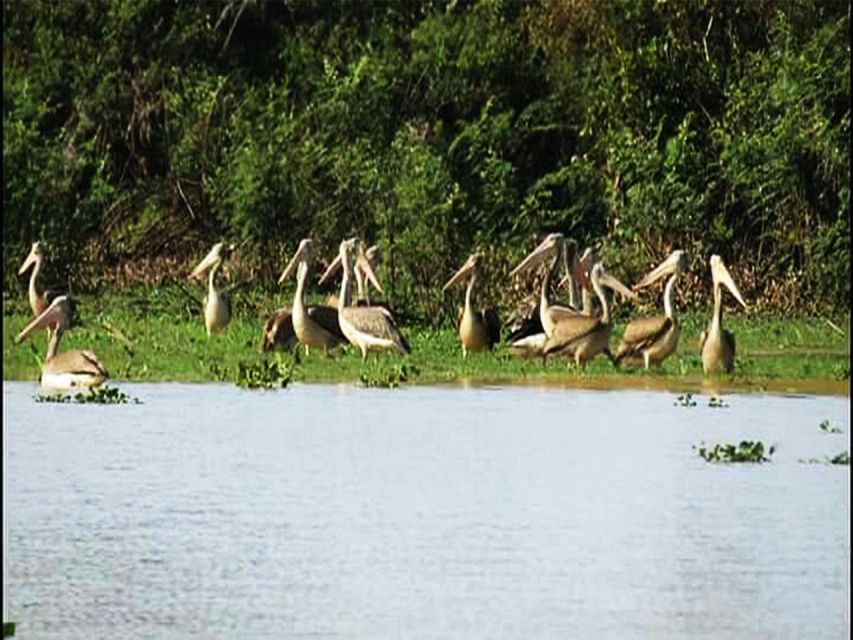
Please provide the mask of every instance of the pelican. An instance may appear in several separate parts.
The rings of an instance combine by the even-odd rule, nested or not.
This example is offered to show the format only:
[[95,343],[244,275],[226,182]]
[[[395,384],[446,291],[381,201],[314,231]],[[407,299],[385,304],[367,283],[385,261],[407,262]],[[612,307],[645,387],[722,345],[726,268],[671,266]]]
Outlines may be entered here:
[[343,343],[347,340],[340,328],[337,309],[323,305],[305,306],[305,284],[309,268],[309,263],[312,257],[312,241],[306,238],[301,241],[295,254],[282,273],[278,281],[280,285],[297,267],[297,286],[292,309],[292,320],[294,332],[300,343],[304,345],[307,355],[311,346],[322,347],[325,354],[328,349]]
[[605,286],[634,300],[637,295],[614,277],[606,272],[602,264],[598,262],[590,270],[590,281],[600,303],[602,311],[600,318],[580,315],[564,317],[557,322],[543,345],[543,358],[558,352],[568,352],[574,355],[576,365],[585,367],[587,362],[599,353],[604,352],[614,361],[608,346],[612,330],[609,304],[603,290]]
[[469,277],[465,299],[465,306],[458,327],[458,332],[462,345],[463,357],[467,357],[469,352],[490,349],[500,340],[500,325],[496,311],[492,308],[475,312],[472,303],[472,293],[477,275],[477,263],[482,257],[482,253],[477,252],[471,255],[464,264],[448,281],[442,289],[445,290]]
[[[351,249],[355,247],[357,239],[343,240],[339,251],[343,273],[340,295],[338,301],[338,317],[341,329],[349,342],[361,350],[363,360],[366,360],[368,351],[392,349],[402,353],[410,353],[410,347],[395,325],[392,314],[385,307],[347,306],[351,299],[351,273],[353,269]],[[366,276],[376,280],[368,263],[366,267]]]
[[214,285],[214,280],[216,272],[226,257],[229,251],[233,250],[234,244],[226,248],[224,242],[217,242],[205,257],[194,269],[190,275],[190,279],[196,278],[209,269],[208,290],[204,303],[204,319],[208,337],[213,333],[226,330],[231,317],[231,304],[229,298],[217,291]]
[[17,335],[15,342],[19,343],[34,331],[52,325],[56,327],[49,339],[46,358],[42,365],[40,383],[44,387],[56,390],[65,390],[73,388],[90,388],[101,384],[107,379],[108,374],[96,355],[92,351],[72,349],[58,354],[59,343],[63,334],[70,326],[73,309],[73,301],[65,295],[53,299],[52,303]]
[[664,314],[634,320],[627,325],[622,340],[615,357],[618,363],[627,358],[631,360],[641,358],[647,370],[651,364],[659,364],[676,350],[680,334],[680,326],[674,312],[673,297],[676,284],[683,273],[687,270],[688,262],[685,252],[681,250],[674,250],[668,258],[649,273],[633,289],[637,289],[648,286],[669,275],[664,292]]
[[288,306],[283,306],[273,312],[273,314],[266,320],[263,331],[261,343],[261,351],[265,353],[277,347],[288,348],[298,344],[298,340],[295,334],[293,325],[291,308]]
[[720,255],[712,255],[709,262],[712,276],[714,300],[714,312],[707,331],[702,332],[699,341],[703,365],[704,374],[712,374],[720,372],[731,373],[734,367],[735,351],[735,338],[733,333],[723,328],[722,323],[722,291],[721,284],[725,285],[740,304],[745,308],[748,308],[739,291],[731,277]]
[[[57,293],[53,291],[47,290],[39,292],[37,286],[37,279],[44,259],[44,255],[41,249],[41,243],[37,241],[32,244],[31,250],[19,269],[18,275],[23,275],[32,265],[32,270],[29,283],[28,292],[28,301],[34,316],[38,316],[46,310],[52,300],[57,297]],[[55,324],[47,326],[48,336],[49,340],[52,332],[55,328]]]
[[[359,241],[358,246],[358,254],[356,258],[354,272],[357,288],[356,306],[381,306],[387,308],[384,303],[371,304],[369,296],[369,290],[371,286],[381,293],[383,292],[378,280],[375,275],[374,268],[378,259],[378,245],[374,245],[365,250]],[[339,253],[330,263],[318,282],[320,286],[341,268],[341,258]],[[330,306],[337,306],[337,300],[334,295],[330,297],[334,304],[327,302]],[[351,301],[346,300],[345,304],[350,307]]]

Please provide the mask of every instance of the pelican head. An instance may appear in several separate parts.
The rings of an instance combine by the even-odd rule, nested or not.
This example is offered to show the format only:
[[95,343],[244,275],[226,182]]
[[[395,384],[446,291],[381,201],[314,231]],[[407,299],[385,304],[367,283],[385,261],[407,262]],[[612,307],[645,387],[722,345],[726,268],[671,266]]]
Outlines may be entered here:
[[322,284],[341,268],[342,260],[343,255],[351,256],[352,252],[357,250],[358,254],[355,260],[355,268],[360,270],[368,278],[370,282],[380,293],[384,293],[380,284],[373,270],[372,264],[378,255],[378,247],[375,245],[364,251],[363,244],[356,238],[354,237],[341,242],[339,253],[329,265],[319,280],[318,284]]
[[19,269],[18,274],[20,275],[26,272],[30,267],[32,265],[38,262],[43,256],[40,242],[37,241],[32,244],[31,250]]
[[675,250],[659,265],[645,276],[641,281],[634,286],[634,289],[642,288],[650,285],[662,278],[669,275],[676,274],[680,276],[687,270],[688,264],[686,253],[682,250]]
[[193,270],[188,279],[197,278],[226,259],[230,252],[234,250],[235,244],[227,244],[224,242],[218,242],[212,248],[208,254],[203,259]]
[[446,290],[462,281],[476,269],[477,263],[483,256],[483,252],[476,252],[468,258],[464,264],[447,282],[442,289],[446,291]]
[[47,327],[55,324],[57,328],[57,332],[61,333],[70,327],[74,309],[74,304],[72,299],[64,295],[56,297],[49,306],[38,316],[27,325],[15,338],[15,342],[19,343],[34,331],[47,328]]
[[710,257],[710,265],[713,283],[715,289],[721,284],[726,286],[735,298],[745,309],[748,308],[732,278],[731,277],[721,257],[715,254]]
[[599,285],[607,287],[629,299],[635,300],[638,298],[637,294],[612,275],[607,272],[601,262],[597,262],[592,267],[590,271],[590,279],[595,285],[596,281]]
[[549,256],[551,252],[559,248],[560,244],[565,238],[563,233],[555,232],[550,234],[520,263],[509,273],[511,277],[523,272],[539,264]]
[[313,257],[312,248],[312,241],[310,238],[306,238],[301,240],[296,252],[282,273],[278,280],[278,284],[282,283],[292,274],[295,267],[303,261],[308,261]]

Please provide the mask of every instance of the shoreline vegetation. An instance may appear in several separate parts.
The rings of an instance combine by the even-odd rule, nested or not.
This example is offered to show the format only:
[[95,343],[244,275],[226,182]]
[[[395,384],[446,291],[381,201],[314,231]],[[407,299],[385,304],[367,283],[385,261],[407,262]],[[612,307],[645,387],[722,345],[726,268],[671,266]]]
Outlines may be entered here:
[[[176,290],[166,287],[144,293],[132,292],[74,296],[80,301],[78,323],[66,336],[66,348],[90,348],[100,355],[110,374],[110,382],[235,382],[240,367],[255,366],[267,361],[293,366],[292,382],[353,382],[394,379],[409,384],[462,384],[467,385],[518,384],[562,387],[664,389],[713,395],[735,391],[757,391],[849,395],[850,358],[849,315],[827,318],[797,317],[726,313],[725,326],[736,334],[737,343],[736,369],[731,376],[703,377],[697,338],[710,319],[710,310],[684,312],[680,317],[682,333],[677,352],[658,368],[613,367],[603,355],[595,359],[581,372],[565,359],[526,359],[512,355],[504,341],[494,351],[462,357],[458,336],[449,318],[437,328],[402,323],[402,330],[412,346],[413,354],[403,357],[386,354],[370,357],[366,364],[352,347],[338,348],[325,357],[320,349],[305,355],[304,349],[260,353],[261,331],[267,316],[291,297],[287,293],[271,295],[256,291],[236,292],[235,313],[226,334],[206,337],[200,310],[183,300]],[[45,334],[22,344],[14,344],[14,337],[32,319],[23,296],[4,300],[4,380],[36,380],[46,348]],[[629,305],[619,305],[611,345],[615,348],[628,321],[640,312]]]

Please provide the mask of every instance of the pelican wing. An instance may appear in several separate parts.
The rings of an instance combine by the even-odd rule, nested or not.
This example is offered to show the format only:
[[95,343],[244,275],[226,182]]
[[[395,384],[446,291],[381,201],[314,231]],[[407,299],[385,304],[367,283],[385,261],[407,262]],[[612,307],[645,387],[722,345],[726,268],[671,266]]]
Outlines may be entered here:
[[575,316],[566,318],[557,324],[544,345],[543,351],[546,355],[563,349],[593,332],[601,326],[601,318],[584,316]]
[[702,352],[703,348],[709,334],[708,330],[703,330],[700,335],[699,338],[699,349],[700,353]]
[[73,349],[66,351],[60,352],[46,362],[44,366],[44,370],[53,373],[86,374],[98,377],[107,378],[108,374],[105,368],[98,358],[93,352],[86,350],[79,350]]
[[346,338],[341,330],[338,317],[338,312],[336,308],[324,305],[311,305],[307,307],[307,314],[320,326],[333,336],[343,342],[345,342]]
[[601,326],[601,318],[595,318],[588,316],[575,316],[563,320],[555,326],[544,346],[543,351],[546,355],[564,349],[574,343],[590,334]]
[[410,353],[409,345],[396,326],[390,311],[381,307],[346,307],[343,311],[346,315],[347,320],[357,331],[394,342],[406,353]]
[[490,349],[500,341],[500,321],[496,309],[492,308],[488,308],[480,312],[483,321],[487,331],[489,346]]
[[530,312],[527,317],[522,319],[518,327],[511,332],[507,339],[508,342],[513,343],[517,342],[531,336],[540,334],[544,335],[544,330],[542,325],[538,307]]
[[669,329],[672,323],[671,319],[664,315],[659,315],[646,318],[641,318],[634,320],[627,325],[623,337],[623,342],[629,345],[637,345],[652,342],[659,336]]

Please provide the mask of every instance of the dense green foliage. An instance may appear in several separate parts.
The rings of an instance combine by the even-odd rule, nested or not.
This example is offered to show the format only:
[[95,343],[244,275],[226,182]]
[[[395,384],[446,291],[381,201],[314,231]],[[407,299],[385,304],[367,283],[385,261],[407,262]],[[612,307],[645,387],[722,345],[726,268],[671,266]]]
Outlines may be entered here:
[[17,267],[36,238],[48,244],[48,281],[93,291],[120,265],[170,258],[166,279],[185,276],[173,267],[225,237],[240,243],[234,259],[259,280],[270,280],[304,235],[331,254],[343,236],[357,234],[380,245],[391,302],[414,317],[441,321],[454,306],[439,286],[475,247],[487,247],[491,275],[505,272],[543,231],[557,230],[600,249],[609,267],[628,283],[675,246],[688,250],[704,297],[710,291],[707,258],[714,251],[725,257],[748,300],[780,309],[825,310],[849,307],[849,8],[847,3],[806,0],[739,2],[724,0],[566,0],[562,2],[507,0],[268,0],[213,2],[83,0],[4,2],[4,285],[20,291]]

